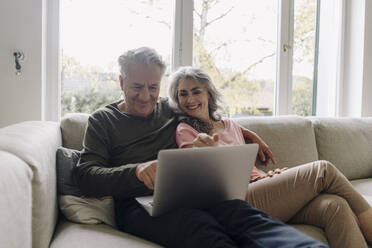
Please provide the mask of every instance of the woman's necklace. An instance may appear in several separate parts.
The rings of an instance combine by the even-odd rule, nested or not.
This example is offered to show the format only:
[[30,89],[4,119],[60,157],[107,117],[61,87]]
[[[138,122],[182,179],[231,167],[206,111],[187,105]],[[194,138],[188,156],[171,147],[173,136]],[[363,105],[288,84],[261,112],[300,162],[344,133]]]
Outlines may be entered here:
[[211,134],[218,133],[222,133],[224,130],[225,129],[223,121],[212,121],[211,123],[212,127]]

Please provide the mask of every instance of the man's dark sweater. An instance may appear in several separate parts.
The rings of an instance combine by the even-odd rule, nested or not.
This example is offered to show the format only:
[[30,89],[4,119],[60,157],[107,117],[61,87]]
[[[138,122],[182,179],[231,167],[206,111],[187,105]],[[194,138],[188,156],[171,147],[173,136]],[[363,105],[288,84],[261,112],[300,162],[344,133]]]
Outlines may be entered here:
[[145,118],[131,115],[121,112],[118,108],[119,102],[108,105],[92,114],[89,118],[83,144],[84,148],[80,159],[78,165],[74,170],[74,174],[78,184],[84,195],[92,197],[113,196],[116,198],[126,198],[147,195],[152,193],[137,177],[135,173],[137,164],[157,159],[158,152],[162,149],[177,148],[175,134],[177,123],[175,115],[168,105],[168,99],[160,98],[152,114]]

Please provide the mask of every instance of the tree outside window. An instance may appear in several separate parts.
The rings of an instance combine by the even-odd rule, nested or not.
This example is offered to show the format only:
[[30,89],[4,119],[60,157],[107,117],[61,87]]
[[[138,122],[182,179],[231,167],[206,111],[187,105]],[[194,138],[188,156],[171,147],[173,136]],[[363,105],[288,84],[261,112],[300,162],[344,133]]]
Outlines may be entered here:
[[[278,10],[276,4],[277,0],[245,1],[195,0],[194,11],[193,64],[208,72],[223,94],[232,116],[255,115],[272,115],[273,111],[275,94],[274,89],[276,70],[276,31]],[[104,1],[103,5],[99,6],[100,1],[96,0],[91,3],[98,6],[96,13],[92,17],[105,13],[120,7],[125,9],[125,15],[118,10],[117,17],[111,20],[113,27],[109,28],[96,22],[87,20],[85,25],[95,25],[79,35],[85,36],[100,37],[95,44],[97,50],[105,50],[112,40],[121,37],[118,33],[124,33],[122,42],[113,42],[118,51],[113,54],[110,62],[84,63],[81,54],[75,55],[71,46],[78,45],[73,42],[80,37],[63,37],[62,68],[62,116],[70,112],[80,112],[91,113],[98,108],[120,99],[121,95],[118,79],[117,56],[126,50],[144,45],[153,47],[163,55],[169,69],[171,45],[171,22],[172,10],[168,0],[145,0],[139,1],[117,0]],[[292,103],[292,113],[303,115],[311,115],[312,101],[312,88],[313,78],[308,67],[313,65],[314,61],[315,16],[316,0],[296,0],[295,14],[293,80]],[[80,19],[72,20],[74,11],[78,12],[79,0],[64,0],[62,6],[62,31],[64,23],[69,28],[83,28],[76,24],[72,26],[67,24]],[[162,82],[161,95],[166,96],[168,70]],[[152,37],[137,37],[139,33],[149,34],[148,28],[156,31],[159,35]],[[95,57],[96,53],[91,52],[85,60]],[[104,8],[111,4],[111,8],[104,10]]]

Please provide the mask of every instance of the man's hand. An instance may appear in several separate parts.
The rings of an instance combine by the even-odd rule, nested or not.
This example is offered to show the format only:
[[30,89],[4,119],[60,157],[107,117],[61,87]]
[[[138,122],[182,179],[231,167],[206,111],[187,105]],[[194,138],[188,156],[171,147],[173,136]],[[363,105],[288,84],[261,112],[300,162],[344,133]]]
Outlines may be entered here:
[[205,133],[199,133],[197,137],[194,139],[193,143],[193,147],[201,147],[214,146],[218,146],[219,135],[217,134],[213,134],[213,136],[211,136]]
[[141,181],[150,189],[154,189],[155,182],[155,178],[157,165],[157,160],[153,160],[148,162],[139,164],[136,169],[136,174],[137,178]]

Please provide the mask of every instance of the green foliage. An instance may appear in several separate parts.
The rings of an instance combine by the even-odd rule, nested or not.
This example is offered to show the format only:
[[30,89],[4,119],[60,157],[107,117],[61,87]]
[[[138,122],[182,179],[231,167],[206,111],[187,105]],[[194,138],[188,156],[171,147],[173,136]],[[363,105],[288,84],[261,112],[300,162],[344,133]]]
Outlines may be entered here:
[[300,63],[303,59],[308,58],[309,62],[313,62],[313,56],[312,52],[314,51],[315,47],[314,37],[315,37],[316,5],[317,1],[311,0],[296,0],[295,4],[296,4],[294,28],[294,47],[298,53],[294,55],[294,60]]
[[105,87],[94,88],[89,86],[70,93],[62,92],[62,116],[68,113],[91,113],[101,107],[119,100],[121,92],[120,87],[110,84]]
[[[113,74],[104,73],[99,67],[82,67],[74,57],[66,56],[62,56],[62,87],[63,89],[67,82],[78,82],[74,84],[74,88],[71,92],[66,89],[62,90],[61,100],[62,110],[62,116],[68,113],[76,112],[87,113],[92,113],[97,109],[120,99],[121,90],[118,82],[114,78]],[[80,81],[88,82],[88,86],[78,87]]]
[[256,93],[261,90],[261,84],[257,81],[249,81],[244,74],[240,72],[224,71],[220,71],[216,65],[213,56],[208,53],[203,43],[202,43],[197,36],[194,41],[194,49],[196,56],[194,58],[194,64],[207,72],[223,95],[230,115],[236,115],[243,114],[254,115],[259,113],[259,112],[255,106],[252,96]]
[[292,113],[295,114],[302,116],[308,116],[312,115],[312,88],[313,84],[311,80],[307,78],[303,77],[294,77],[293,82],[292,108]]

